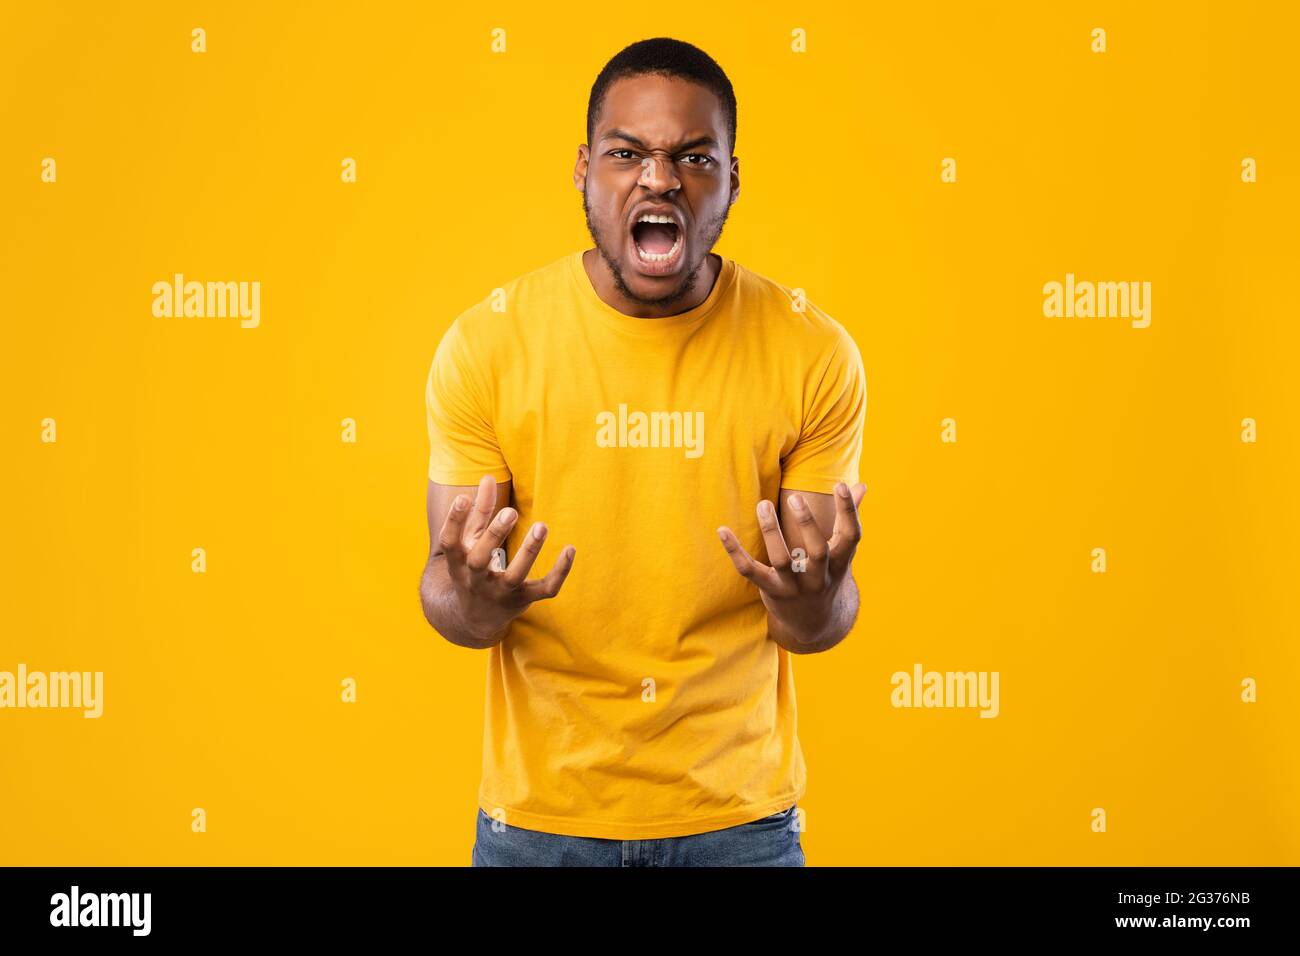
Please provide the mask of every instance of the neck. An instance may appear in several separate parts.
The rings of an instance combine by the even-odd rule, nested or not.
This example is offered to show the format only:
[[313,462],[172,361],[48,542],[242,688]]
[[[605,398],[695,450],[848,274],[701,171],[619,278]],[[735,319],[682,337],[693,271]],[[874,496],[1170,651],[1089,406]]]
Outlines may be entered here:
[[608,305],[620,312],[631,317],[652,319],[669,317],[694,309],[707,299],[721,270],[722,262],[720,255],[712,253],[708,254],[697,275],[694,288],[684,297],[663,305],[648,304],[625,296],[619,289],[613,273],[605,259],[596,248],[585,250],[583,257],[583,265],[598,297]]

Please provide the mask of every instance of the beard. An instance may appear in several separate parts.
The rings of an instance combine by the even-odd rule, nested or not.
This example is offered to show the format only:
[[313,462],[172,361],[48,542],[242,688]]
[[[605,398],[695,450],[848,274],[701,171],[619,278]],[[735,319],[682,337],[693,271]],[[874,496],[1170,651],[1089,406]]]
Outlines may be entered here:
[[663,296],[648,298],[637,294],[629,288],[624,278],[620,260],[606,244],[592,217],[586,189],[582,193],[582,201],[587,227],[596,248],[612,273],[617,291],[626,299],[646,306],[665,307],[684,299],[695,287],[699,272],[712,248],[720,236],[729,215],[730,203],[725,206],[720,214],[706,224],[704,250],[695,264],[687,273],[677,289]]

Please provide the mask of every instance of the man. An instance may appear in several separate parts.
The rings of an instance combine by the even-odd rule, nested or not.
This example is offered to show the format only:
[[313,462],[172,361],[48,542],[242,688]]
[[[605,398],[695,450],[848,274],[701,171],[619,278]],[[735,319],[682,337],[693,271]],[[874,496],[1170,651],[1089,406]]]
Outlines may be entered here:
[[[861,533],[857,511],[866,487],[856,482],[867,396],[861,355],[843,326],[787,289],[711,252],[739,190],[735,96],[724,72],[707,54],[684,42],[659,37],[630,45],[607,64],[594,83],[574,174],[595,248],[570,254],[511,282],[455,319],[438,346],[425,388],[431,450],[427,511],[432,546],[420,589],[426,619],[451,644],[489,650],[482,777],[473,865],[804,865],[796,803],[805,793],[807,772],[798,740],[791,655],[826,651],[845,638],[856,616],[859,595],[849,566]],[[543,577],[528,577],[553,528],[566,543]]]

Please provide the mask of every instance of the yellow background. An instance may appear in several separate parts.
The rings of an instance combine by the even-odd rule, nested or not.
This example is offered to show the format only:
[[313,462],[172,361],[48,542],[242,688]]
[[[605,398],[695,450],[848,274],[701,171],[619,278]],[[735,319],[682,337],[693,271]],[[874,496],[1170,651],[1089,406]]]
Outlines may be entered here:
[[[427,551],[423,384],[437,341],[454,316],[509,279],[589,243],[571,173],[592,80],[607,59],[632,40],[667,34],[699,44],[727,69],[738,94],[742,191],[718,250],[808,295],[856,336],[868,377],[860,620],[847,641],[826,655],[795,658],[801,735],[810,770],[804,850],[818,864],[1300,864],[1297,686],[1297,240],[1296,26],[1291,4],[770,4],[544,10],[535,5],[210,3],[6,4],[0,22],[3,535],[0,670],[104,670],[106,712],[0,710],[0,864],[469,864],[479,769],[486,656],[447,644],[423,621],[416,589]],[[926,669],[999,671],[1002,714],[891,708],[889,676],[920,661]],[[152,284],[172,277],[262,282],[262,324],[152,316]],[[1043,283],[1077,278],[1152,282],[1152,323],[1043,317]],[[1243,417],[1259,421],[1258,444],[1239,440]],[[358,680],[358,704],[339,702],[344,677]],[[792,28],[807,29],[808,53],[789,52]],[[1108,573],[1090,571],[1091,548],[1107,548]],[[958,182],[940,183],[942,157],[957,159]],[[357,158],[358,183],[340,182],[342,158]],[[58,444],[39,441],[44,417],[58,420]],[[1258,680],[1259,703],[1240,701],[1242,678]],[[208,573],[190,572],[193,547],[207,548]],[[206,28],[208,52],[191,53],[191,28]],[[491,28],[506,28],[507,53],[490,52]],[[1108,30],[1108,52],[1090,52],[1092,28]],[[1244,156],[1258,160],[1258,183],[1240,181]],[[1107,809],[1108,832],[1091,832],[1091,808]],[[57,159],[57,184],[39,181],[45,156]],[[958,442],[939,442],[944,417],[957,420]],[[193,807],[207,810],[208,832],[190,832]],[[358,443],[339,440],[345,417],[357,419]]]

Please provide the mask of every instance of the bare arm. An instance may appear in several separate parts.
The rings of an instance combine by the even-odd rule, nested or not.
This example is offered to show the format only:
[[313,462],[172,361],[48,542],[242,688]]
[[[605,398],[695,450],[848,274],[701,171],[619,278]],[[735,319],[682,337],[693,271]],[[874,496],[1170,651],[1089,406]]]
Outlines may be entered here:
[[[757,586],[768,613],[769,637],[791,653],[807,654],[827,650],[840,642],[852,627],[858,610],[858,592],[850,565],[862,532],[857,510],[867,487],[860,483],[850,487],[840,481],[835,495],[781,489],[776,506],[766,500],[759,503],[758,520],[770,566],[753,559],[728,527],[720,527],[717,532],[738,573]],[[801,547],[805,554],[798,560],[791,553]]]
[[[851,629],[856,619],[859,607],[859,592],[850,566],[840,582],[825,627],[821,633],[798,635],[785,627],[769,613],[769,633],[777,643],[793,653],[816,653],[828,650],[841,642]],[[822,537],[828,540],[832,537],[836,515],[835,495],[782,489],[778,501],[779,520],[783,535],[791,548],[802,547],[807,554],[811,551],[804,539],[796,512],[789,506],[789,495],[793,493],[801,496]]]
[[[430,549],[419,587],[425,620],[446,640],[459,646],[478,649],[494,646],[505,636],[512,620],[534,601],[556,596],[572,564],[575,550],[568,546],[544,579],[527,581],[527,575],[547,536],[545,525],[536,522],[524,538],[516,555],[503,572],[490,568],[492,550],[503,547],[519,516],[509,504],[511,484],[487,476],[476,486],[451,486],[428,481],[427,503]],[[452,507],[459,499],[466,507],[459,511]]]
[[479,507],[479,486],[443,485],[430,480],[427,489],[427,514],[430,542],[429,556],[420,581],[420,595],[425,618],[436,631],[452,644],[472,648],[488,647],[500,640],[504,633],[490,636],[486,641],[468,628],[455,598],[445,553],[440,541],[441,531],[450,511],[453,500],[460,494],[475,500],[475,523],[485,527],[490,519],[510,503],[511,482],[496,484],[495,497],[481,496],[487,507]]

